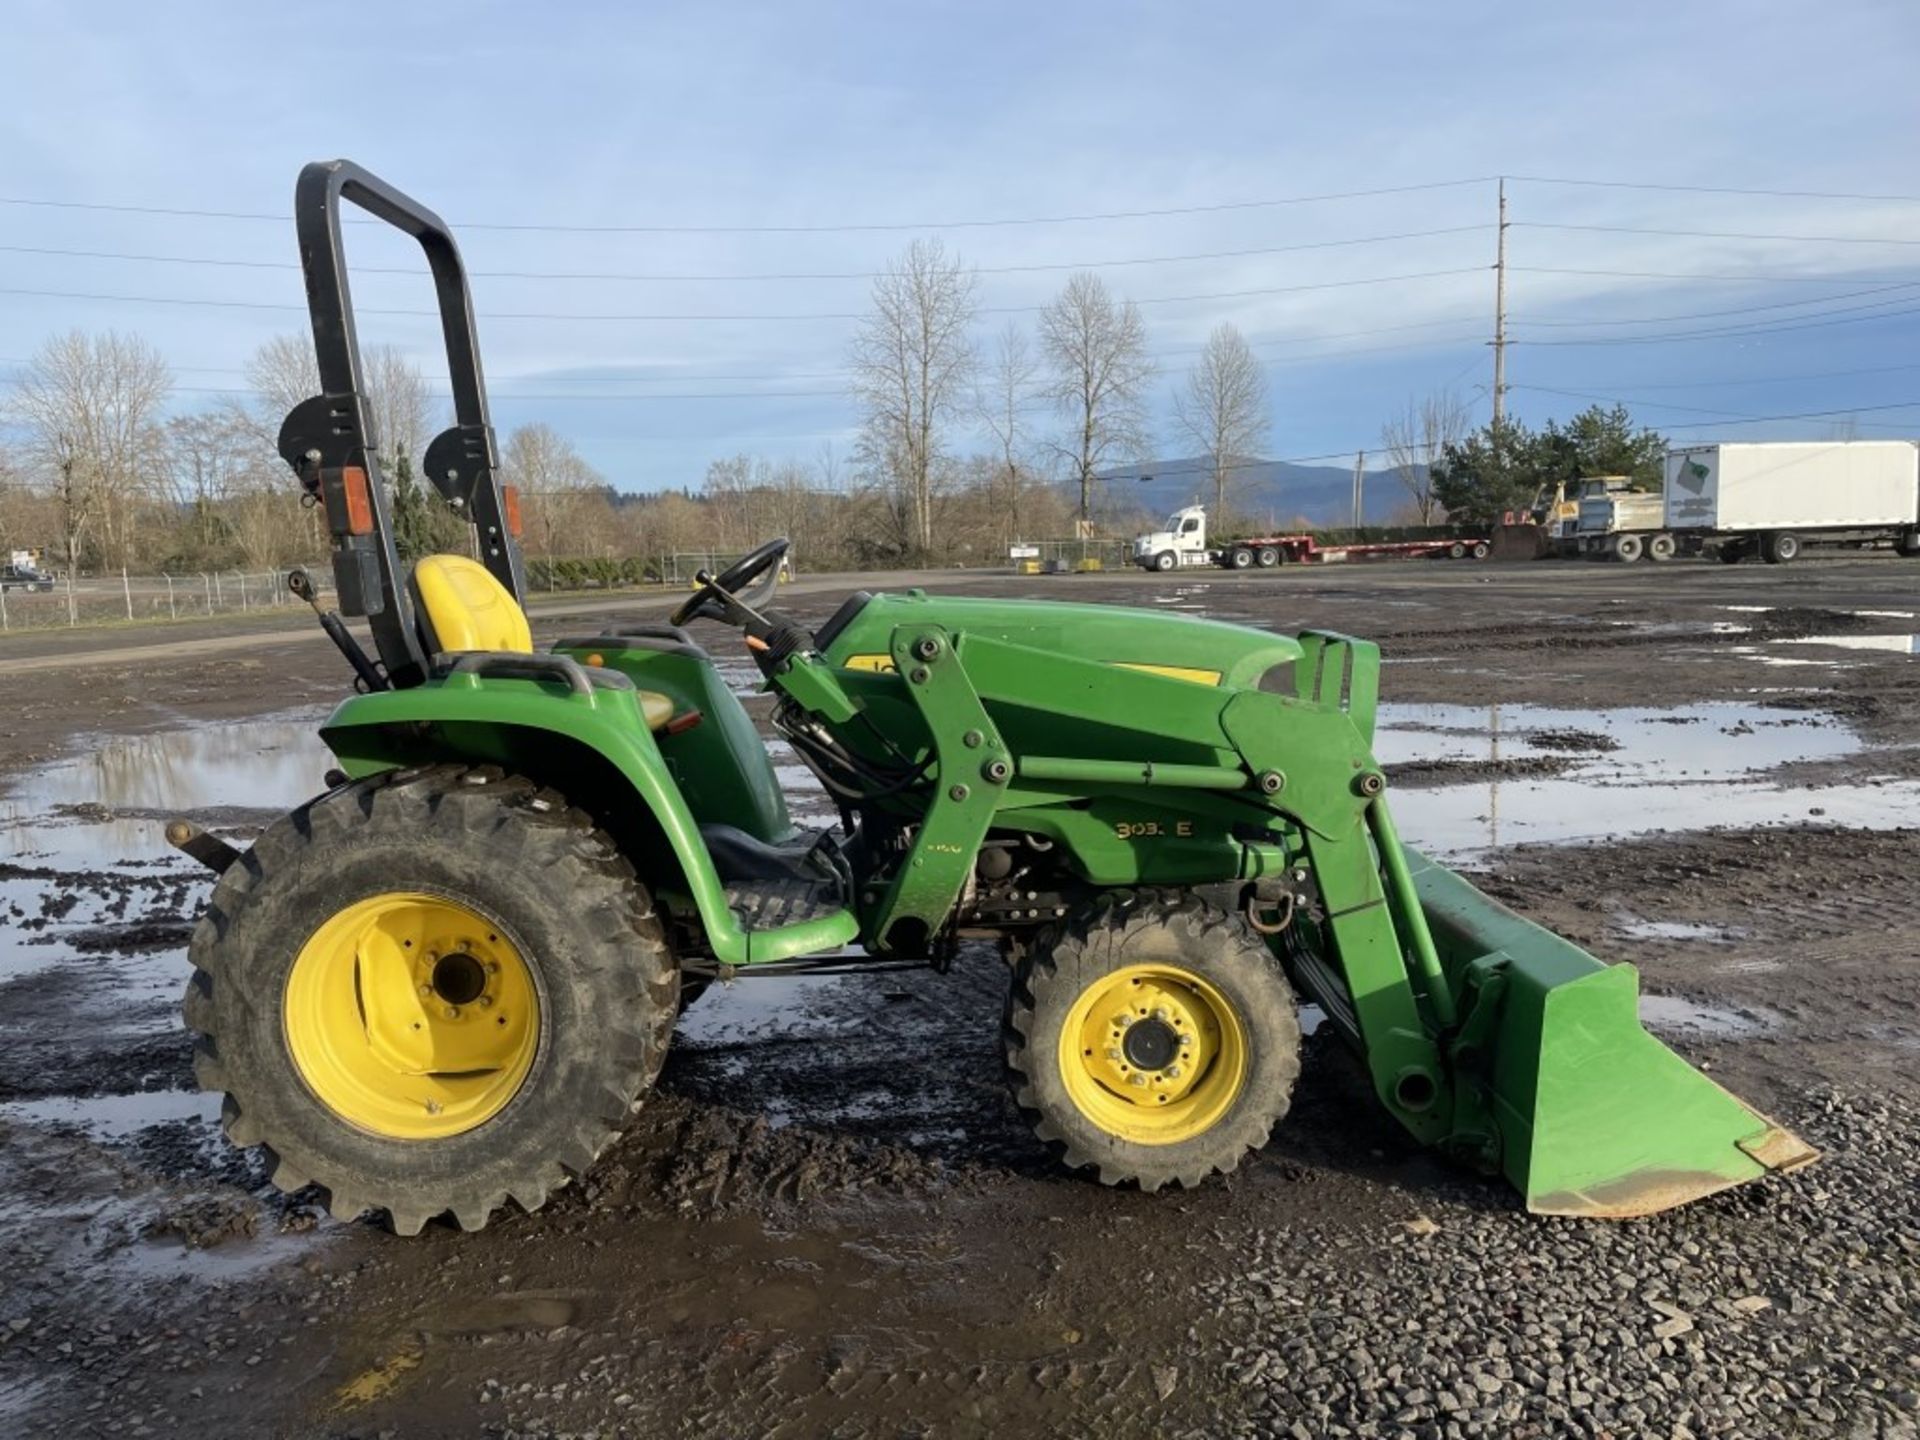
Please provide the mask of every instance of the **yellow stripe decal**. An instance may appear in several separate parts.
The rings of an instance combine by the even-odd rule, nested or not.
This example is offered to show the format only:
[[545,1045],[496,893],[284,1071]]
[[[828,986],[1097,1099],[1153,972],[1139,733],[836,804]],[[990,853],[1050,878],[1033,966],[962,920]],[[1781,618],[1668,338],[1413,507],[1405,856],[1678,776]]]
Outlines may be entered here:
[[890,655],[882,653],[852,655],[839,667],[848,670],[882,673],[895,673],[896,667]]
[[1115,662],[1119,667],[1202,685],[1217,686],[1222,678],[1222,672],[1216,670],[1156,664],[1141,662]]

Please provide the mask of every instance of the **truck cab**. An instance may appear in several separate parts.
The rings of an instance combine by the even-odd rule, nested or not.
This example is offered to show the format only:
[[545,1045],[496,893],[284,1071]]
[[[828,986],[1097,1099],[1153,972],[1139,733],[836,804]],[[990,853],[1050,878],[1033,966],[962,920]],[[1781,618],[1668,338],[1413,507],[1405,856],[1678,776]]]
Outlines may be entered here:
[[1211,563],[1212,556],[1208,547],[1204,506],[1190,506],[1176,511],[1168,517],[1163,529],[1136,537],[1133,546],[1133,556],[1135,563],[1148,570],[1169,571],[1182,567]]

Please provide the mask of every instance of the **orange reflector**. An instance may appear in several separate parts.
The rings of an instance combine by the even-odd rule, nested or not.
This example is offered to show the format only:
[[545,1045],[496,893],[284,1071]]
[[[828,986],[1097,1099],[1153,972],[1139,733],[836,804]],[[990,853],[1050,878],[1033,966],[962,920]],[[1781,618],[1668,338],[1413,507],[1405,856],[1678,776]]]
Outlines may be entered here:
[[509,484],[502,486],[502,500],[505,522],[509,535],[516,539],[522,536],[522,521],[519,491],[517,486]]
[[744,637],[744,642],[750,650],[763,652],[769,650],[771,646],[764,640],[750,634]]
[[347,533],[357,536],[374,534],[374,514],[367,471],[357,465],[342,468],[341,477],[347,524]]
[[604,666],[604,657],[598,653],[591,653],[585,657],[585,664],[591,667],[600,667]]
[[703,714],[699,709],[691,709],[676,716],[663,727],[663,733],[670,735],[678,735],[694,728],[702,722]]

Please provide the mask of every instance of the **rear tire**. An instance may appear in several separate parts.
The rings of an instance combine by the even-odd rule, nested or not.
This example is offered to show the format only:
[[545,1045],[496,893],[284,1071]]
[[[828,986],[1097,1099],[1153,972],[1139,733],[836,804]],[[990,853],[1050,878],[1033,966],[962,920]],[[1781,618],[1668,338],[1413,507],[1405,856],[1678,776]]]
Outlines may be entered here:
[[1277,547],[1269,546],[1262,546],[1256,554],[1257,565],[1261,568],[1273,568],[1281,564],[1281,556]]
[[1253,567],[1255,560],[1254,552],[1248,547],[1239,546],[1232,549],[1230,556],[1230,564],[1232,569],[1241,570]]
[[1472,560],[1483,560],[1489,557],[1490,551],[1489,543],[1481,540],[1473,545],[1470,552]]
[[1623,534],[1616,537],[1613,546],[1613,556],[1622,563],[1633,563],[1639,559],[1643,551],[1643,541],[1638,534]]
[[1108,1186],[1133,1181],[1149,1192],[1171,1182],[1188,1188],[1237,1167],[1245,1153],[1263,1146],[1287,1111],[1299,1067],[1300,1036],[1294,995],[1280,964],[1243,920],[1197,900],[1123,894],[1103,900],[1022,957],[1015,969],[1002,1032],[1009,1082],[1016,1103],[1040,1139],[1070,1168],[1093,1168]]
[[1653,562],[1664,563],[1673,560],[1677,553],[1677,544],[1673,536],[1664,533],[1655,535],[1647,541],[1646,550],[1647,558]]
[[1779,532],[1767,535],[1763,542],[1763,558],[1767,563],[1778,564],[1791,563],[1799,557],[1802,547],[1798,537],[1790,532]]
[[[492,767],[438,766],[379,775],[332,791],[277,822],[221,879],[191,942],[185,1021],[197,1035],[195,1069],[201,1088],[225,1092],[224,1129],[235,1145],[267,1147],[273,1182],[285,1192],[320,1184],[338,1220],[385,1209],[396,1232],[408,1236],[449,1211],[464,1230],[478,1229],[510,1198],[529,1212],[587,1168],[616,1135],[663,1064],[680,998],[680,976],[648,897],[614,843],[560,794]],[[412,940],[353,929],[355,915],[398,897],[466,914],[525,975],[518,997],[459,993],[420,987],[427,1060],[391,1068],[408,1038],[409,967],[420,968]],[[465,1128],[450,1130],[433,1086],[454,1094],[476,1083],[467,1053],[507,1019],[516,997],[534,1038],[509,1086]],[[490,953],[457,932],[441,964]],[[442,947],[419,933],[427,962]]]

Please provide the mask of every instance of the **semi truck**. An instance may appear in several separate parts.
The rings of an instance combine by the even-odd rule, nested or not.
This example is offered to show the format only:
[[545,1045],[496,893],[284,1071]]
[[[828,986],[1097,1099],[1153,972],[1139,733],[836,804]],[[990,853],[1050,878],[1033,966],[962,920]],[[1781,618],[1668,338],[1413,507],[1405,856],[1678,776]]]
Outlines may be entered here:
[[1325,545],[1309,533],[1280,533],[1236,538],[1209,544],[1205,507],[1192,505],[1172,513],[1162,529],[1135,538],[1133,545],[1133,562],[1147,570],[1164,572],[1207,565],[1234,570],[1275,567],[1287,563],[1336,563],[1362,560],[1448,557],[1486,559],[1491,544],[1485,535],[1456,535],[1408,541]]
[[1775,564],[1792,562],[1808,547],[1893,548],[1907,555],[1920,554],[1920,446],[1910,441],[1717,443],[1669,451],[1665,465],[1664,529],[1647,539],[1648,548],[1670,537],[1677,550],[1689,553],[1711,550],[1724,562],[1735,563],[1754,555]]
[[1891,549],[1920,556],[1920,446],[1908,441],[1847,441],[1843,442],[1730,442],[1673,449],[1666,457],[1662,493],[1593,495],[1583,500],[1577,528],[1580,550],[1591,558],[1666,561],[1682,555],[1712,555],[1729,564],[1757,556],[1769,563],[1789,563],[1813,546],[1860,549]]

